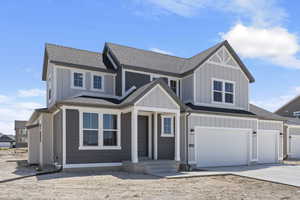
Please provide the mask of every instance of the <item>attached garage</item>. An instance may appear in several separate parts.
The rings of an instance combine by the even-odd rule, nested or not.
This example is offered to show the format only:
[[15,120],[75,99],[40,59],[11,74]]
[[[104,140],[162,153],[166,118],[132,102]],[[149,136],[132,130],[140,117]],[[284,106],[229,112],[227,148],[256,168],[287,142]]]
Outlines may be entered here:
[[195,132],[195,141],[196,163],[197,167],[207,167],[224,166],[228,166],[247,165],[250,161],[251,143],[251,139],[252,129],[223,128],[201,127],[196,127]]
[[290,138],[290,157],[296,159],[300,159],[300,135],[291,135]]
[[279,131],[277,130],[258,130],[258,163],[264,164],[267,163],[275,163],[277,162],[278,154],[278,145]]

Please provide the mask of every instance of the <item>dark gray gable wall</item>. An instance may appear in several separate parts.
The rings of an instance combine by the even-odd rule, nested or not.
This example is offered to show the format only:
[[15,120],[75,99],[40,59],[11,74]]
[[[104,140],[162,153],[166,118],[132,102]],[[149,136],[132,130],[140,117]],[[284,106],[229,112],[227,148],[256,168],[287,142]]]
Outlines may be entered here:
[[66,112],[66,164],[71,164],[94,163],[105,163],[120,162],[128,160],[131,160],[131,114],[129,113],[121,115],[121,144],[122,150],[79,150],[79,110],[73,110],[67,109]]
[[287,117],[294,117],[293,113],[297,111],[300,111],[300,96],[298,97],[297,97],[289,103],[281,108],[275,112],[276,114]]
[[134,87],[138,88],[150,82],[150,75],[140,73],[130,72],[126,71],[125,74],[125,92],[133,86],[136,86]]
[[[157,125],[158,131],[157,130],[158,136],[158,146],[157,144],[158,150],[158,159],[165,160],[174,160],[175,156],[175,136],[173,137],[161,137],[161,125],[162,127],[161,120],[161,115],[158,115],[158,121]],[[175,129],[174,130],[175,132]]]

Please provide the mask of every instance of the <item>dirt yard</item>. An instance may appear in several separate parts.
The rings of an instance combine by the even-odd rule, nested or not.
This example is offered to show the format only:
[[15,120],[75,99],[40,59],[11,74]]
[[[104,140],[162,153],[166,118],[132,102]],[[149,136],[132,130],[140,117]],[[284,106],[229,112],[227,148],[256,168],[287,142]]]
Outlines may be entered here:
[[[153,176],[130,174],[123,172],[98,173],[87,172],[83,173],[61,173],[38,176],[4,183],[0,183],[0,199],[94,199],[120,199],[124,200],[131,199],[153,199],[157,200],[190,199],[260,199],[286,199],[300,199],[300,188],[243,178],[235,176],[220,176],[180,179],[159,179]],[[0,159],[6,158],[0,155]],[[11,165],[11,162],[7,162],[7,165]],[[1,169],[1,175],[5,172]],[[11,169],[10,167],[6,167],[5,169]],[[5,173],[11,173],[9,170]]]

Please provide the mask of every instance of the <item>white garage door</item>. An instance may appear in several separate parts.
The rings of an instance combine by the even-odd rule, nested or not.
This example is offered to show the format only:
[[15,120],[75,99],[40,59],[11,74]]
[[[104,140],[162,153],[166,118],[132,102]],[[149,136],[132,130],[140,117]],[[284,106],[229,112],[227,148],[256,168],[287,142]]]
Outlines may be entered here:
[[228,166],[240,165],[244,165],[248,164],[249,156],[249,134],[251,134],[251,130],[246,129],[244,130],[239,129],[217,128],[205,128],[197,127],[196,129],[195,146],[197,166],[200,167]]
[[291,148],[290,146],[291,151],[291,155],[290,153],[291,158],[295,158],[300,159],[300,135],[291,135],[290,142]]
[[274,163],[276,162],[277,154],[277,140],[279,133],[279,131],[267,130],[258,130],[258,162],[261,163]]

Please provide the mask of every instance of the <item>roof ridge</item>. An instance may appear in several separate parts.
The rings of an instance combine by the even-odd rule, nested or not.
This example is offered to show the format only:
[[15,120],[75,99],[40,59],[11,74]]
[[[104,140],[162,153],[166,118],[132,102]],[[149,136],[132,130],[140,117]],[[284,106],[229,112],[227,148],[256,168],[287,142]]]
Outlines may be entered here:
[[186,60],[187,58],[188,60],[188,58],[176,56],[174,55],[166,54],[153,51],[139,48],[135,47],[133,47],[125,45],[118,44],[110,42],[106,42],[107,44],[118,45],[116,46],[121,46],[137,50],[151,53],[155,54],[159,54],[164,56],[173,57]]
[[208,50],[217,46],[220,46],[226,43],[228,41],[226,40],[223,41],[218,43],[200,52],[191,57],[188,58],[188,60],[193,58],[199,55],[200,54],[201,54],[206,51],[208,51]]
[[70,47],[62,45],[55,44],[51,43],[45,43],[46,48],[48,45],[53,46],[59,47],[62,48],[74,50],[79,51],[92,53],[97,54],[102,54],[102,52],[98,52],[89,50],[80,49],[78,48]]

